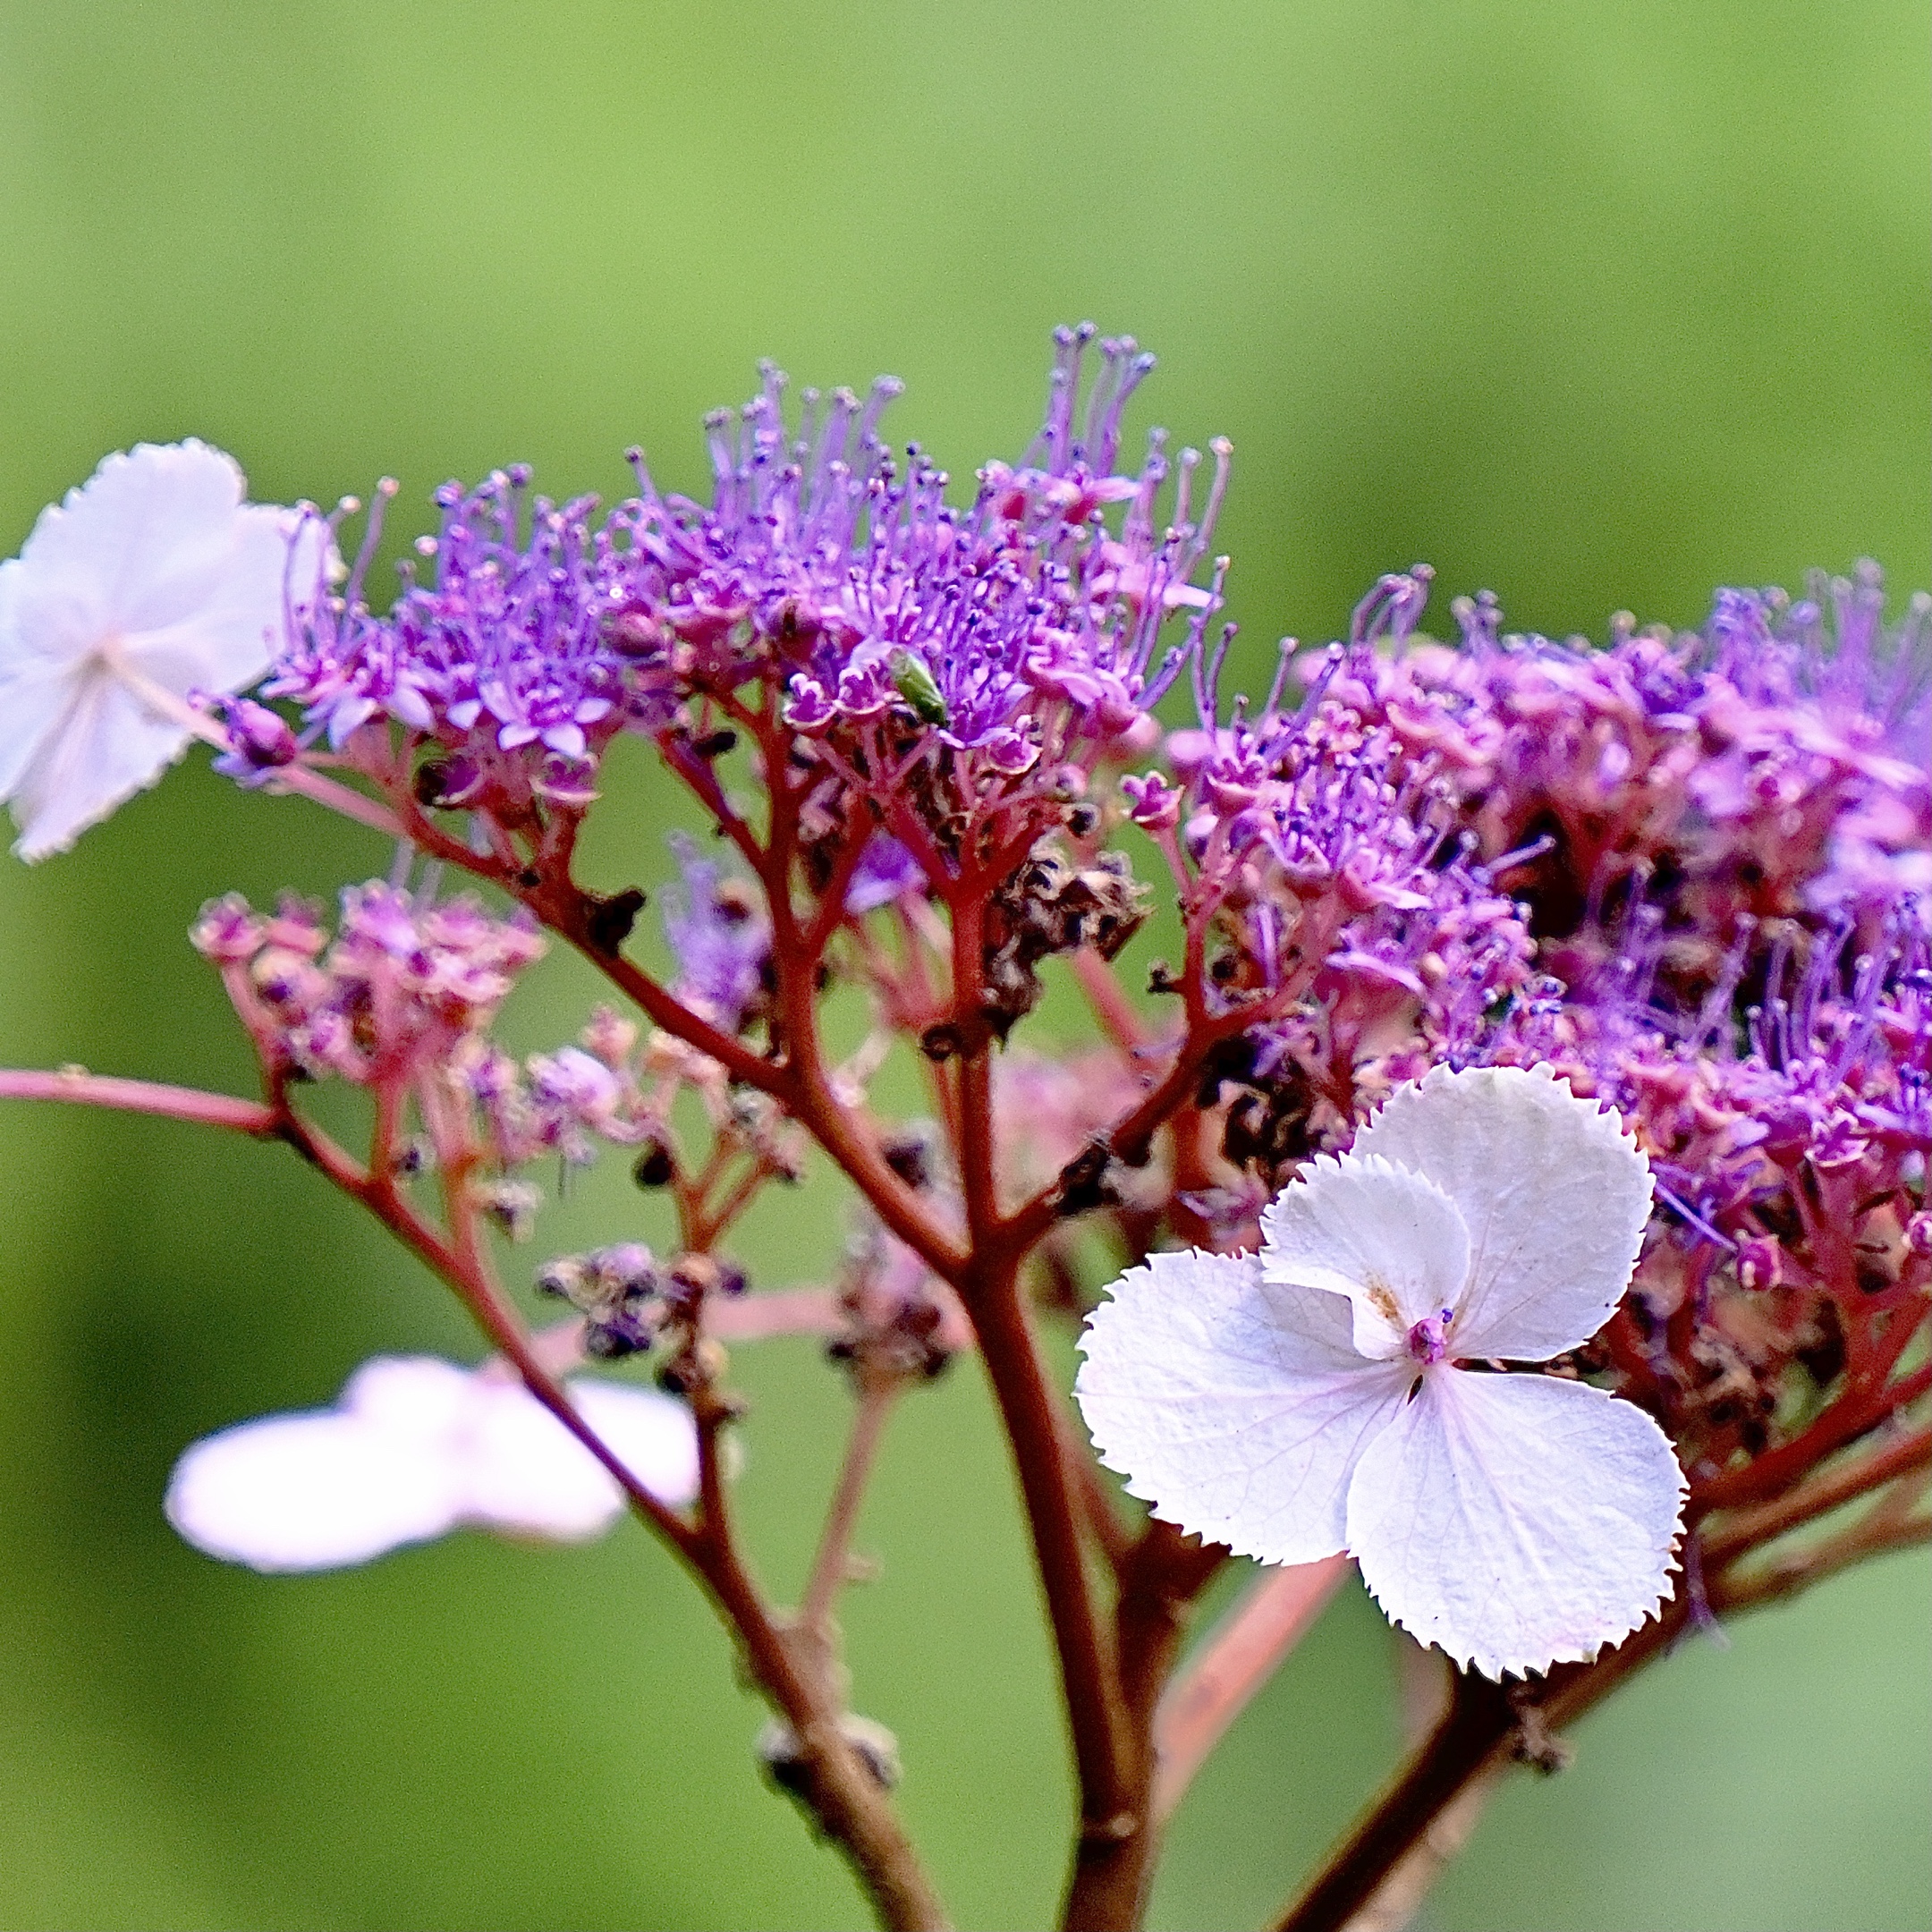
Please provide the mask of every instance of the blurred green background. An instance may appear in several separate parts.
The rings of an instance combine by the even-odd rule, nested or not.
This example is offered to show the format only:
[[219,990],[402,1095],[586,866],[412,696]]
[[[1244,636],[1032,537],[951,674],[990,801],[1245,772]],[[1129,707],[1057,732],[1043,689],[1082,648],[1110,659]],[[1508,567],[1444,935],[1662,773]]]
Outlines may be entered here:
[[[1031,433],[1052,324],[1089,315],[1163,354],[1139,420],[1235,440],[1233,600],[1257,665],[1282,631],[1326,638],[1377,571],[1432,559],[1445,593],[1493,585],[1518,624],[1601,633],[1611,610],[1695,623],[1716,583],[1783,581],[1870,553],[1909,590],[1928,569],[1928,7],[1913,4],[1062,4],[216,5],[8,4],[0,16],[0,550],[108,449],[197,433],[239,453],[261,499],[328,498],[394,471],[419,527],[434,484],[523,457],[554,491],[623,488],[622,447],[644,441],[661,482],[701,485],[700,411],[748,393],[762,353],[810,383],[909,378],[891,423],[963,475]],[[462,1537],[335,1578],[274,1581],[208,1563],[171,1540],[157,1510],[170,1462],[194,1436],[263,1410],[320,1402],[374,1350],[479,1352],[437,1288],[286,1157],[180,1128],[17,1106],[0,1111],[0,1298],[8,1341],[0,1455],[0,1923],[14,1928],[844,1927],[866,1919],[841,1869],[750,1773],[755,1716],[707,1612],[639,1533],[563,1554]],[[1932,1923],[1926,1559],[1863,1572],[1671,1659],[1583,1726],[1573,1771],[1508,1790],[1427,1912],[1439,1928],[1898,1932]],[[861,1539],[887,1566],[849,1612],[860,1704],[902,1738],[906,1812],[965,1927],[1039,1924],[1059,1878],[1067,1784],[1030,1572],[987,1406],[969,1363],[899,1416]],[[182,934],[206,895],[334,886],[386,868],[387,852],[301,804],[240,797],[192,764],[43,869],[0,866],[0,1058],[248,1087],[226,1009]],[[1254,1923],[1282,1900],[1397,1750],[1388,1633],[1356,1597],[1340,1601],[1206,1774],[1180,1823],[1154,1919],[1181,1931]],[[740,1352],[755,1408],[741,1501],[764,1574],[783,1592],[801,1580],[835,1453],[842,1391],[803,1344]],[[813,1278],[837,1250],[836,1202],[825,1188],[754,1218],[743,1250],[762,1283]],[[614,1161],[547,1222],[551,1250],[647,1224]],[[589,987],[552,962],[514,1012],[521,1043],[566,1038]],[[631,773],[624,820],[655,877],[661,801]]]

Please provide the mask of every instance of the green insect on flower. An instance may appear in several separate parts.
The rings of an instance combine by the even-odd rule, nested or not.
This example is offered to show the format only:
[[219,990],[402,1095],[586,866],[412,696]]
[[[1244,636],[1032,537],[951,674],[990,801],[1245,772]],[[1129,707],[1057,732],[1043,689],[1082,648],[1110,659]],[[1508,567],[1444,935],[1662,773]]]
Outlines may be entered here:
[[893,682],[900,697],[925,724],[944,729],[951,721],[948,707],[939,687],[928,667],[911,653],[902,648],[893,652],[890,661]]

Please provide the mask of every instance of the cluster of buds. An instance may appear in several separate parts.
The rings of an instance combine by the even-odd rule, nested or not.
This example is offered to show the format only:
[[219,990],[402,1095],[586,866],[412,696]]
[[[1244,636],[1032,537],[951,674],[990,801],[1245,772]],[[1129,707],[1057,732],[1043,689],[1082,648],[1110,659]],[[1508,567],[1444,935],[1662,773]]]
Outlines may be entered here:
[[687,1255],[663,1266],[642,1242],[623,1242],[551,1258],[536,1272],[535,1284],[540,1293],[569,1303],[584,1319],[583,1352],[598,1360],[615,1360],[650,1350],[667,1339],[675,1350],[690,1346],[701,1325],[702,1303],[708,1293],[739,1295],[747,1288],[742,1270],[720,1265],[705,1256]]
[[[1146,920],[1148,894],[1132,879],[1131,859],[1123,852],[1104,850],[1080,864],[1069,860],[1052,835],[1041,839],[987,902],[982,1002],[985,1022],[995,1038],[1004,1041],[1014,1025],[1035,1008],[1045,992],[1035,969],[1046,959],[1090,947],[1103,961],[1112,962]],[[947,1038],[938,1043],[949,1049],[954,1043]]]
[[943,1372],[956,1354],[971,1344],[971,1330],[956,1295],[904,1245],[875,1225],[861,1229],[848,1249],[836,1297],[841,1326],[826,1346],[826,1358],[844,1368],[860,1389],[931,1380]]
[[197,950],[221,970],[226,988],[268,1064],[300,1078],[337,1077],[359,1085],[406,1084],[439,1073],[465,1054],[481,1049],[491,1023],[519,975],[544,953],[546,942],[525,917],[496,919],[471,898],[438,902],[378,882],[343,889],[338,928],[332,937],[315,905],[285,896],[273,915],[259,916],[233,894],[205,907],[191,935]]

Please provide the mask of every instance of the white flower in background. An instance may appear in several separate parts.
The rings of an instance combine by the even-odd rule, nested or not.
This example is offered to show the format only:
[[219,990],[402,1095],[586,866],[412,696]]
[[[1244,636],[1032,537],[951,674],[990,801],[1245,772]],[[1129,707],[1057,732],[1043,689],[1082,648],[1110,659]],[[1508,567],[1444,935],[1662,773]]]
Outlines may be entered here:
[[1432,1073],[1393,1095],[1341,1158],[1321,1157],[1265,1211],[1260,1254],[1159,1253],[1125,1276],[1089,1320],[1075,1392],[1102,1457],[1160,1517],[1268,1563],[1308,1563],[1346,1548],[1390,1618],[1491,1677],[1588,1658],[1641,1624],[1665,1596],[1686,1487],[1667,1438],[1635,1406],[1575,1380],[1461,1367],[1496,1359],[1538,1362],[1582,1343],[1607,1320],[1629,1283],[1652,1199],[1648,1165],[1615,1116],[1576,1097],[1546,1072],[1498,1068]]
[[243,502],[244,477],[231,457],[194,440],[109,455],[86,485],[42,512],[19,557],[0,564],[0,799],[10,800],[21,834],[15,851],[30,860],[60,851],[178,759],[193,733],[187,692],[233,693],[258,681],[284,643],[285,589],[312,595],[325,533],[312,519],[290,557],[296,513]]
[[[469,1371],[436,1358],[377,1358],[356,1371],[333,1409],[271,1416],[229,1428],[191,1445],[174,1468],[165,1505],[169,1521],[185,1539],[208,1554],[267,1572],[312,1571],[360,1563],[396,1547],[470,1526],[564,1542],[588,1540],[610,1529],[624,1509],[615,1480],[521,1385],[493,1369]],[[580,1414],[627,1468],[663,1503],[680,1507],[698,1493],[697,1435],[687,1407],[654,1391],[583,1378],[567,1385]]]

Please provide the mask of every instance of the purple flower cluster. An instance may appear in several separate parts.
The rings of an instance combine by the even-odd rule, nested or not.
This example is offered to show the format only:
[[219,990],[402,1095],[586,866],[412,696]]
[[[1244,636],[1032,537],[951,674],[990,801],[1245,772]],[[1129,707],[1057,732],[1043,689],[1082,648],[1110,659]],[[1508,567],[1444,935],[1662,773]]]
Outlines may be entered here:
[[1738,1449],[1756,1456],[1810,1420],[1818,1397],[1849,1378],[1883,1386],[1932,1286],[1932,1225],[1924,1191],[1932,1148],[1932,948],[1921,927],[1896,913],[1877,950],[1849,958],[1850,921],[1807,936],[1794,927],[1776,942],[1763,991],[1737,1024],[1732,997],[1749,948],[1741,939],[1725,978],[1697,1013],[1671,1010],[1641,958],[1627,962],[1621,996],[1604,976],[1590,997],[1546,1000],[1513,1014],[1494,1045],[1496,1059],[1554,1063],[1579,1090],[1611,1099],[1638,1131],[1656,1173],[1661,1210],[1629,1302],[1607,1340],[1624,1377],[1709,1470],[1720,1470]]
[[[500,471],[472,493],[445,486],[441,533],[418,546],[434,567],[427,583],[409,572],[393,611],[378,617],[363,597],[379,516],[342,594],[320,596],[267,691],[297,702],[335,750],[393,781],[399,731],[419,799],[522,823],[534,803],[571,809],[589,803],[600,755],[620,730],[660,731],[758,682],[794,733],[818,740],[846,778],[897,791],[922,756],[965,760],[962,791],[1016,786],[1038,767],[1055,773],[1122,742],[1151,743],[1149,709],[1177,674],[1219,598],[1217,585],[1195,583],[1226,481],[1227,445],[1216,443],[1212,483],[1197,492],[1198,451],[1170,462],[1157,431],[1137,473],[1116,470],[1125,403],[1153,364],[1129,338],[1099,343],[1099,369],[1082,392],[1082,365],[1093,330],[1061,330],[1046,425],[1019,464],[988,463],[968,507],[947,504],[948,476],[911,445],[901,468],[879,436],[878,419],[899,386],[882,380],[864,403],[850,392],[807,393],[797,426],[784,422],[783,377],[767,366],[762,392],[739,412],[708,419],[716,487],[708,505],[658,491],[634,451],[641,493],[597,521],[595,499],[526,503],[528,470]],[[1185,631],[1170,643],[1166,621],[1178,613]]]
[[[1430,580],[1425,570],[1384,579],[1359,609],[1349,641],[1290,657],[1263,707],[1221,723],[1214,661],[1196,670],[1202,726],[1169,737],[1175,786],[1156,775],[1123,781],[1123,805],[1218,902],[1218,980],[1231,999],[1264,996],[1300,972],[1307,988],[1291,1009],[1222,1049],[1209,1075],[1233,1082],[1222,1152],[1272,1183],[1312,1148],[1338,1140],[1383,1088],[1440,1063],[1548,1061],[1641,1123],[1685,1267],[1761,1284],[1811,1266],[1767,1257],[1833,1199],[1888,1253],[1922,1217],[1932,1053],[1927,1014],[1927,869],[1932,866],[1932,600],[1916,598],[1902,625],[1885,629],[1878,572],[1867,565],[1798,605],[1775,593],[1721,592],[1705,632],[1680,637],[1620,627],[1606,649],[1502,635],[1494,599],[1459,602],[1460,648],[1416,637]],[[1758,1216],[1774,1170],[1786,1157],[1808,1165],[1803,1198]],[[1833,1292],[1858,1276],[1841,1254]],[[1902,1262],[1886,1280],[1918,1280]]]
[[[1278,683],[1257,715],[1171,733],[1166,745],[1178,786],[1154,775],[1122,781],[1130,817],[1172,845],[1174,860],[1191,878],[1193,901],[1214,905],[1210,1003],[1223,1013],[1243,1002],[1268,1004],[1270,1015],[1217,1053],[1210,1075],[1240,1082],[1263,1097],[1263,1114],[1239,1102],[1230,1114],[1228,1152],[1241,1164],[1258,1160],[1274,1181],[1323,1136],[1344,1133],[1359,1110],[1391,1082],[1417,1077],[1438,1059],[1460,1063],[1477,1053],[1497,1012],[1530,983],[1534,958],[1523,906],[1497,888],[1444,794],[1437,760],[1414,757],[1389,724],[1351,707],[1325,678],[1289,708]],[[1216,716],[1216,665],[1204,669],[1196,692],[1204,719]]]
[[1338,664],[1322,663],[1329,694],[1394,733],[1410,756],[1431,763],[1493,866],[1507,852],[1525,855],[1506,873],[1512,888],[1536,906],[1538,936],[1572,942],[1546,962],[1568,980],[1602,960],[1605,919],[1632,897],[1650,903],[1678,942],[1666,970],[1689,979],[1712,976],[1743,921],[1848,913],[1869,938],[1891,910],[1932,887],[1932,599],[1916,598],[1902,625],[1885,630],[1877,567],[1863,564],[1856,579],[1814,582],[1812,598],[1794,604],[1779,592],[1721,591],[1705,632],[1678,636],[1621,625],[1607,648],[1501,635],[1494,600],[1458,601],[1462,646],[1411,645],[1370,608]]
[[386,483],[359,558],[342,594],[322,594],[266,690],[297,701],[335,750],[355,752],[359,734],[373,729],[385,747],[393,726],[430,756],[416,771],[417,791],[429,804],[485,808],[514,824],[535,795],[567,805],[587,803],[596,762],[613,736],[627,726],[650,731],[667,722],[676,708],[661,667],[636,661],[619,616],[630,607],[638,505],[626,504],[599,524],[592,496],[557,505],[540,496],[527,502],[530,470],[518,465],[469,492],[452,483],[436,493],[443,527],[418,547],[433,567],[426,583],[406,564],[402,590],[387,616],[374,615],[364,600],[365,579],[380,530],[380,505],[394,487]]
[[1436,1061],[1553,1065],[1581,1094],[1609,1099],[1637,1131],[1657,1175],[1658,1208],[1631,1297],[1579,1366],[1607,1374],[1665,1421],[1698,1480],[1724,1487],[1768,1452],[1809,1457],[1874,1424],[1902,1398],[1898,1365],[1932,1289],[1932,1225],[1924,1194],[1932,1147],[1932,941],[1925,888],[1932,861],[1932,602],[1916,598],[1902,625],[1885,630],[1877,571],[1865,567],[1796,604],[1778,593],[1721,592],[1705,631],[1683,637],[1621,626],[1606,649],[1503,635],[1492,598],[1459,604],[1460,648],[1417,639],[1428,573],[1387,577],[1363,603],[1349,642],[1298,661],[1307,694],[1290,712],[1278,682],[1257,717],[1218,724],[1212,664],[1198,691],[1206,724],[1169,741],[1180,791],[1150,777],[1126,789],[1129,814],[1183,852],[1224,900],[1237,988],[1275,985],[1281,929],[1309,956],[1311,908],[1332,908],[1309,996],[1285,1018],[1251,1030],[1209,1072],[1233,1080],[1220,1150],[1247,1177],[1183,1201],[1233,1239],[1266,1182],[1346,1132],[1383,1081],[1416,1077]]

